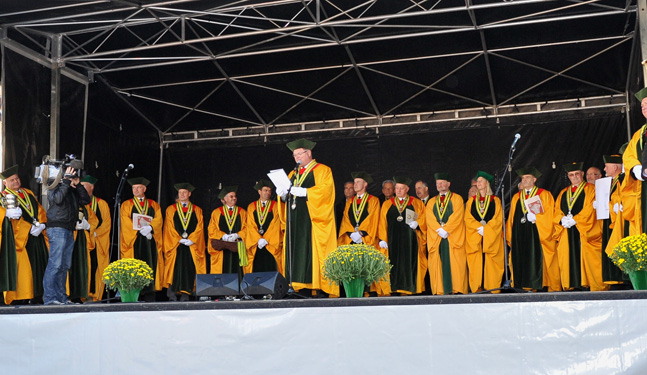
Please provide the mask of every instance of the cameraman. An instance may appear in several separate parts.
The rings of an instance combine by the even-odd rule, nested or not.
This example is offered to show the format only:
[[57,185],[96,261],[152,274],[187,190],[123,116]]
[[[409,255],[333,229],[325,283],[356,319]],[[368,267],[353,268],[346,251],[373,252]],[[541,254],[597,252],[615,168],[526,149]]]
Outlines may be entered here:
[[71,304],[66,295],[66,282],[67,274],[71,264],[74,242],[74,234],[78,218],[79,206],[91,203],[91,199],[80,181],[77,170],[71,166],[66,169],[64,179],[52,190],[48,193],[47,226],[47,232],[49,239],[49,258],[43,281],[45,305],[56,305]]

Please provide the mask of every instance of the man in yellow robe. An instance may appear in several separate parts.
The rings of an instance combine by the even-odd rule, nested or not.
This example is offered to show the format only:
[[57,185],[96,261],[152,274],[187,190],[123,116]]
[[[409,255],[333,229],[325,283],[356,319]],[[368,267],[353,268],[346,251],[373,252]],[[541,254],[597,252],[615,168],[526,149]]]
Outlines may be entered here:
[[553,224],[555,229],[554,236],[557,242],[557,249],[561,280],[563,289],[568,290],[588,288],[592,291],[608,290],[608,286],[603,283],[601,264],[601,227],[597,222],[593,203],[595,199],[595,188],[584,180],[583,162],[563,165],[571,184],[561,191],[555,201]]
[[[642,219],[647,213],[647,200],[643,200],[642,196],[647,194],[647,184],[643,183],[647,177],[647,166],[642,166],[643,158],[644,146],[647,141],[647,123],[634,133],[627,147],[623,154],[623,162],[626,172],[626,183],[622,191],[623,207],[623,217],[631,223],[630,233],[631,235],[647,233],[647,220]],[[643,116],[647,119],[647,86],[634,95],[640,101]]]
[[325,296],[321,291],[328,295],[339,296],[339,287],[335,284],[331,284],[323,275],[321,270],[324,260],[337,246],[336,226],[334,212],[335,193],[333,176],[329,167],[316,161],[311,154],[316,143],[306,139],[298,139],[287,144],[288,149],[292,151],[294,159],[298,167],[296,172],[292,171],[289,176],[292,186],[289,192],[277,188],[277,195],[285,202],[287,198],[286,211],[290,210],[290,214],[285,217],[290,219],[286,224],[284,247],[285,270],[286,278],[295,291],[303,290],[303,294],[313,294],[317,296]]
[[96,215],[98,221],[98,225],[90,236],[94,241],[94,247],[90,252],[90,280],[88,296],[96,301],[103,299],[105,288],[102,275],[104,270],[110,262],[110,247],[111,215],[108,203],[104,200],[97,197],[93,194],[95,185],[99,181],[91,175],[86,175],[81,179],[81,183],[85,188],[92,200],[92,202],[85,207]]
[[4,189],[1,194],[5,197],[9,194],[16,196],[16,201],[22,212],[21,216],[11,221],[14,235],[17,266],[17,274],[16,291],[5,291],[5,303],[10,304],[15,300],[19,303],[33,303],[42,304],[43,288],[43,276],[47,265],[48,255],[48,243],[45,230],[47,218],[45,209],[40,205],[33,192],[21,186],[21,181],[18,175],[18,166],[15,165],[2,172],[0,176],[3,180]]
[[478,171],[475,177],[478,193],[467,201],[465,212],[466,238],[466,248],[469,276],[469,285],[472,293],[484,290],[491,290],[501,287],[504,269],[503,217],[500,199],[494,195],[491,186],[494,176],[482,171]]
[[451,177],[448,173],[435,173],[436,187],[439,194],[429,200],[425,211],[427,227],[428,267],[432,294],[436,295],[453,294],[468,294],[468,288],[467,265],[465,243],[464,202],[461,196],[450,191]]
[[[244,267],[248,266],[247,250],[244,241],[246,237],[247,215],[245,210],[237,205],[237,186],[224,186],[218,196],[223,205],[212,212],[208,228],[208,249],[211,260],[210,274],[233,273],[237,273],[241,280],[244,272]],[[238,250],[234,252],[224,249],[219,249],[212,247],[211,239],[215,239],[233,243],[237,245]]]
[[204,227],[202,209],[191,202],[190,197],[195,187],[189,183],[178,183],[173,186],[177,191],[178,201],[167,207],[165,216],[163,241],[165,258],[165,268],[163,286],[167,288],[167,295],[170,301],[177,301],[177,294],[180,294],[180,301],[188,301],[190,295],[194,294],[196,274],[206,274]]
[[247,210],[246,237],[245,242],[247,246],[248,265],[244,269],[244,273],[277,271],[283,274],[283,259],[282,232],[280,218],[278,214],[279,206],[276,201],[271,200],[273,186],[272,182],[265,179],[262,179],[255,184],[254,189],[259,193],[259,199],[249,204]]
[[[132,186],[133,198],[123,202],[120,210],[121,230],[121,258],[136,258],[144,261],[153,269],[154,282],[142,290],[144,301],[155,301],[155,291],[159,291],[163,288],[164,272],[163,233],[163,218],[160,205],[156,201],[146,198],[145,192],[150,181],[143,177],[129,178],[128,183]],[[136,214],[148,216],[136,223],[139,229],[134,229],[133,220]]]
[[[520,191],[512,197],[509,216],[506,225],[506,239],[510,248],[510,255],[513,286],[536,291],[546,287],[549,292],[561,290],[559,267],[556,250],[556,245],[553,234],[554,228],[553,222],[554,204],[554,198],[549,191],[536,187],[536,181],[542,175],[535,167],[531,166],[516,170],[517,175],[521,178]],[[532,209],[532,207],[540,207],[534,202],[538,197],[542,209]],[[529,205],[532,210],[527,210]]]
[[[350,244],[359,244],[363,243],[374,247],[386,256],[386,250],[379,247],[378,230],[378,226],[380,214],[380,203],[378,198],[367,193],[366,190],[369,183],[374,181],[368,172],[360,171],[351,173],[354,180],[353,187],[355,194],[351,199],[347,200],[344,211],[340,227],[340,233],[337,242],[338,246]],[[370,291],[375,293],[380,296],[387,296],[391,294],[390,284],[388,279],[374,282],[370,287]]]
[[422,201],[407,194],[412,180],[407,177],[394,177],[395,187],[395,197],[382,203],[379,226],[379,247],[385,249],[392,265],[390,276],[391,288],[394,293],[406,295],[425,292],[424,278],[427,271],[427,262],[425,205]]

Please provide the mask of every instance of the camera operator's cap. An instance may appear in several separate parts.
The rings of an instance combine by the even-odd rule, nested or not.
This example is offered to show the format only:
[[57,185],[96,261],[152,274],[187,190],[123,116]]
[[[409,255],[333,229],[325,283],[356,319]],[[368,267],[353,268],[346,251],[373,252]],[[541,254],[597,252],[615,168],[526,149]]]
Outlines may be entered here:
[[85,182],[89,183],[93,185],[95,185],[98,180],[98,179],[90,175],[86,175],[82,178],[81,178],[80,182]]
[[617,164],[623,164],[622,156],[617,154],[612,154],[614,155],[603,155],[603,159],[604,163]]
[[637,98],[639,102],[643,102],[642,101],[646,96],[647,98],[647,87],[646,87],[635,93],[635,97]]
[[451,175],[448,173],[435,173],[434,176],[435,180],[444,180],[450,182],[451,182]]
[[485,179],[491,184],[493,183],[494,177],[490,174],[486,172],[482,171],[478,171],[475,176],[474,179],[474,180],[478,180],[479,177],[483,177]]
[[302,138],[288,143],[286,145],[290,151],[293,151],[297,149],[302,148],[309,150],[313,150],[316,145],[316,142],[311,141],[307,139]]
[[373,180],[372,176],[368,173],[364,171],[358,171],[356,172],[352,172],[351,175],[353,178],[354,179],[358,178],[362,179],[368,183],[370,183],[369,184],[373,182]]
[[0,175],[0,179],[6,179],[18,173],[18,166],[17,164],[10,167],[3,171]]
[[538,170],[533,166],[529,166],[522,168],[518,169],[515,171],[520,178],[524,175],[531,175],[535,177],[535,178],[539,178],[542,175],[540,171]]
[[583,162],[572,162],[574,163],[570,163],[563,165],[564,170],[567,172],[580,171],[584,171],[583,166]]
[[624,143],[619,149],[619,152],[621,155],[624,154],[625,151],[628,145],[628,142]]
[[140,184],[145,186],[149,186],[147,185],[151,182],[149,180],[143,177],[135,177],[137,178],[132,178],[127,180],[128,182],[131,186]]
[[174,185],[174,187],[178,192],[180,189],[184,189],[190,191],[188,192],[192,192],[195,188],[193,185],[187,182],[182,182],[184,183],[178,183]]
[[409,177],[403,176],[394,176],[393,179],[394,183],[398,184],[403,184],[408,186],[410,185],[412,181]]
[[232,192],[237,192],[237,190],[238,186],[224,186],[218,196],[219,199],[224,199],[224,197],[228,194]]
[[260,190],[264,187],[269,187],[272,189],[276,188],[275,187],[273,183],[269,180],[265,179],[261,179],[253,186],[254,190]]

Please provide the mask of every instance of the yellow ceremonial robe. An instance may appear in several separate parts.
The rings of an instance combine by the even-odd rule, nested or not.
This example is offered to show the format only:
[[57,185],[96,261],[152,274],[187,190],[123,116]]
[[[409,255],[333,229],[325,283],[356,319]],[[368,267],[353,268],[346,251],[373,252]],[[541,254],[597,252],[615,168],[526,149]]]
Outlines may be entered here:
[[[362,234],[366,233],[362,238],[363,243],[374,247],[387,257],[387,250],[379,248],[378,227],[380,212],[380,203],[377,197],[369,195],[368,201],[366,203],[364,210],[367,214],[363,220],[360,220],[359,230]],[[353,216],[352,223],[349,213],[351,209],[353,200],[357,200],[356,196],[346,201],[337,241],[337,246],[354,244],[350,237],[349,233],[355,232],[355,219]],[[380,296],[388,296],[391,292],[390,283],[387,279],[374,282],[371,286],[371,291],[375,291]]]
[[[539,196],[543,206],[544,212],[536,215],[536,220],[535,224],[539,237],[542,248],[543,262],[543,285],[548,287],[548,292],[561,291],[560,273],[556,247],[556,243],[554,237],[554,230],[553,217],[555,202],[551,193],[544,189],[538,189],[537,197]],[[512,197],[510,210],[506,225],[506,240],[509,246],[511,246],[513,223],[519,200],[519,195],[525,192],[519,192]],[[511,280],[514,281],[514,271],[512,265],[512,252],[510,252],[510,268],[512,272]]]
[[[335,284],[330,284],[329,280],[324,277],[321,271],[325,258],[337,247],[336,225],[334,211],[335,193],[332,172],[328,166],[320,163],[310,172],[314,175],[315,186],[307,188],[307,203],[308,211],[312,224],[311,234],[312,244],[312,283],[291,282],[295,290],[305,289],[319,289],[333,296],[339,296],[339,287]],[[284,238],[284,271],[285,269],[285,259],[288,255],[285,249],[288,245]],[[287,176],[292,179],[294,171]],[[315,163],[316,159],[310,162]]]
[[[642,212],[641,208],[642,192],[642,181],[636,180],[633,175],[632,170],[635,166],[642,164],[641,157],[638,153],[638,148],[640,144],[642,134],[647,130],[647,125],[644,125],[637,131],[633,135],[623,155],[623,162],[626,173],[622,186],[623,214],[624,219],[630,222],[630,235],[642,234]],[[643,169],[647,167],[643,165]]]
[[[620,187],[613,192],[610,198],[610,217],[612,221],[612,233],[609,239],[606,249],[603,249],[609,257],[613,252],[614,247],[624,238],[626,221],[624,208],[627,201],[623,194],[626,190],[626,185],[629,178],[628,174],[625,174],[625,177],[620,186]],[[635,227],[629,221],[629,235],[638,234]],[[618,211],[618,213],[614,212],[613,207],[616,203],[621,204],[623,209]]]
[[[601,227],[597,221],[596,213],[592,206],[595,199],[595,190],[594,185],[584,182],[586,184],[582,192],[585,196],[582,208],[579,213],[573,215],[580,238],[581,286],[590,287],[590,291],[597,291],[608,290],[608,285],[603,284],[601,264]],[[555,201],[555,207],[553,221],[555,230],[554,237],[557,241],[557,250],[562,286],[564,290],[572,289],[570,277],[570,248],[567,229],[561,225],[561,219],[569,213],[562,210],[561,204],[563,197],[571,185],[561,191]],[[583,198],[579,196],[578,200]]]
[[[15,300],[29,299],[34,298],[33,278],[32,269],[28,254],[26,250],[26,245],[30,235],[32,223],[22,217],[18,220],[11,220],[12,226],[14,231],[17,259],[17,282],[15,291],[8,291],[4,293],[5,302],[8,306]],[[41,223],[47,224],[46,210],[38,202],[38,216],[36,219]],[[30,189],[21,188],[24,194],[28,194],[34,197],[34,193]],[[45,228],[42,233],[45,237],[47,246],[49,246]]]
[[444,217],[445,221],[442,227],[449,234],[447,238],[449,246],[449,259],[451,270],[452,291],[444,292],[443,277],[443,272],[441,256],[439,251],[442,239],[436,231],[441,228],[441,224],[438,220],[434,212],[435,207],[441,196],[436,196],[430,199],[426,206],[425,213],[426,217],[427,231],[428,267],[432,292],[435,295],[439,295],[457,293],[468,294],[467,262],[465,244],[464,201],[460,195],[452,193],[450,199],[452,209],[452,213]]
[[[154,290],[160,291],[163,286],[164,265],[163,242],[163,225],[164,221],[162,215],[160,205],[153,200],[148,199],[150,207],[154,210],[154,216],[150,225],[153,229],[152,235],[157,247],[157,266],[155,272]],[[134,203],[131,198],[122,204],[120,212],[121,224],[121,249],[120,247],[121,258],[134,258],[134,244],[139,231],[133,229],[132,212]]]
[[[211,216],[208,228],[208,242],[207,246],[210,257],[210,274],[221,274],[223,271],[223,251],[229,251],[227,250],[216,250],[211,245],[211,239],[216,239],[220,240],[226,234],[231,234],[222,230],[219,225],[222,214],[223,207],[220,207],[213,210]],[[242,241],[245,241],[247,222],[247,213],[244,208],[239,207],[238,216],[234,221],[240,220],[241,228],[237,233]]]
[[[94,248],[90,250],[96,251],[97,263],[97,268],[95,274],[95,293],[89,293],[88,296],[96,301],[102,299],[105,288],[103,281],[103,272],[110,262],[110,242],[111,218],[110,209],[106,201],[97,197],[97,209],[101,216],[102,221],[91,236],[94,240]],[[85,208],[89,211],[92,211],[92,204],[88,204]]]
[[470,198],[467,203],[465,213],[466,237],[466,247],[470,288],[473,293],[483,289],[487,290],[494,289],[501,287],[504,270],[504,247],[502,230],[503,220],[502,209],[500,199],[495,196],[491,196],[495,205],[494,216],[484,225],[484,234],[482,237],[477,231],[481,225],[480,218],[475,218],[472,212],[472,207],[475,203],[476,196]]
[[[427,238],[427,229],[425,213],[425,206],[423,202],[417,198],[410,196],[409,210],[412,208],[418,216],[417,221],[419,227],[415,230],[418,247],[417,252],[418,257],[417,264],[417,271],[415,276],[416,286],[416,293],[421,293],[425,291],[424,279],[428,268],[426,240]],[[378,225],[379,240],[383,240],[389,243],[389,247],[386,251],[387,256],[391,259],[392,254],[396,249],[392,249],[391,242],[388,237],[389,229],[389,224],[393,225],[396,223],[389,223],[387,216],[389,209],[394,206],[394,200],[399,198],[395,197],[386,201],[382,204],[380,216],[380,221]],[[396,289],[395,292],[405,294],[413,294],[408,290]],[[398,271],[392,269],[392,274]],[[394,284],[392,279],[392,290]]]
[[[174,219],[177,212],[177,204],[172,204],[166,208],[163,233],[163,245],[165,260],[164,264],[165,266],[164,276],[162,282],[163,287],[168,288],[173,282],[177,252],[179,241],[183,238],[181,233],[178,232],[175,226]],[[206,274],[205,247],[204,226],[203,219],[203,210],[199,207],[193,204],[193,211],[192,215],[195,215],[197,222],[196,229],[192,232],[188,233],[187,239],[194,243],[190,247],[191,255],[195,266],[196,274]],[[188,293],[193,291],[184,291]]]
[[274,258],[277,264],[277,271],[284,275],[283,268],[283,250],[281,226],[280,218],[278,213],[281,206],[274,201],[269,201],[265,204],[271,204],[270,211],[273,215],[272,219],[267,228],[262,235],[259,232],[259,228],[256,221],[257,211],[257,200],[248,205],[247,211],[246,235],[245,242],[247,247],[248,265],[244,269],[244,273],[251,273],[253,269],[253,263],[258,246],[258,242],[262,237],[269,243],[264,247]]

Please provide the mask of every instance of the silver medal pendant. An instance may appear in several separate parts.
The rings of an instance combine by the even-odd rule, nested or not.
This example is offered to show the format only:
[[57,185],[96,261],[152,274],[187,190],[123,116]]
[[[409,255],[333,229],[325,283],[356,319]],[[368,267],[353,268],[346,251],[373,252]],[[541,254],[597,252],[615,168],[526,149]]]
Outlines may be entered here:
[[292,210],[295,210],[296,208],[296,202],[294,199],[293,202],[291,206]]
[[524,224],[527,222],[526,216],[524,215],[520,220],[521,223]]
[[441,227],[444,227],[445,223],[441,221],[440,224]]
[[359,230],[359,226],[355,226],[355,228],[354,228],[357,233]]
[[568,216],[567,214],[567,218],[572,219],[573,219],[573,216],[571,212],[569,210]]
[[398,222],[402,222],[404,220],[403,216],[398,216],[397,219]]
[[261,228],[259,230],[259,234],[263,235],[265,231]]
[[481,220],[480,223],[480,224],[484,226],[488,223],[484,220]]
[[182,233],[182,238],[184,239],[188,238],[188,234],[186,231]]
[[35,219],[33,219],[33,225],[37,227],[38,226],[41,224]]

